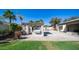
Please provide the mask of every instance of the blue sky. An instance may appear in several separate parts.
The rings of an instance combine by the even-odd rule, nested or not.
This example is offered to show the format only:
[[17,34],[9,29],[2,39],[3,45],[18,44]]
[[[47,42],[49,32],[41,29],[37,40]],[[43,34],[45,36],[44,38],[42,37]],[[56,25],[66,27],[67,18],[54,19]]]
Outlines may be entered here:
[[[50,22],[51,18],[56,17],[58,17],[62,19],[63,20],[72,16],[79,16],[79,10],[77,9],[13,9],[11,10],[15,13],[13,14],[20,15],[24,16],[24,22],[28,22],[28,21],[32,20],[36,21],[35,20],[43,19],[45,23],[45,24],[49,24],[49,20]],[[2,8],[0,11],[0,15],[2,15],[5,10],[6,9],[3,10]],[[20,20],[18,18],[16,22],[19,23],[20,23]]]

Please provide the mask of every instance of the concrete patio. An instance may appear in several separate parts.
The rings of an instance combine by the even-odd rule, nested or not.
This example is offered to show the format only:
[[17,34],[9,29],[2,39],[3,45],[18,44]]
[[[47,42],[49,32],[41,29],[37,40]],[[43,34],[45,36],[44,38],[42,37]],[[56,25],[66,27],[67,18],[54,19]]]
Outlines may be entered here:
[[27,37],[24,39],[21,40],[31,41],[79,41],[79,35],[75,35],[73,34],[61,32],[55,31],[47,31],[51,34],[47,34],[47,36],[40,35],[36,35],[36,34],[21,36],[23,37]]

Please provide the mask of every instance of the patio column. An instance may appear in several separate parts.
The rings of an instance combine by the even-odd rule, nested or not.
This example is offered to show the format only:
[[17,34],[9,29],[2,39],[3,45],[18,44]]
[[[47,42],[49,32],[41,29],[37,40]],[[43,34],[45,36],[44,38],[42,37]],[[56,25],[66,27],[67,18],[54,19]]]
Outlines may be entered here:
[[26,25],[26,29],[25,30],[28,35],[29,33],[29,29],[28,25]]
[[67,27],[65,23],[63,26],[62,24],[62,30],[60,31],[66,31],[67,30],[66,26]]
[[56,28],[59,33],[59,25],[56,25]]
[[30,25],[30,33],[32,33],[32,27]]
[[43,37],[44,33],[44,26],[42,24],[41,29],[42,34],[41,34]]

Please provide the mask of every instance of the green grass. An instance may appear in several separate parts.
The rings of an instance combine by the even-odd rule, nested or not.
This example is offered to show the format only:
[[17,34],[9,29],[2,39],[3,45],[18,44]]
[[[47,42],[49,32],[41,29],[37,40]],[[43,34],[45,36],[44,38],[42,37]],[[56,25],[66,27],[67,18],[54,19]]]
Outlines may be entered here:
[[52,44],[54,47],[59,49],[60,50],[79,50],[79,42],[70,42],[72,41],[68,42],[70,41],[67,41],[63,42],[52,42]]
[[[0,50],[47,50],[48,49],[47,46],[49,47],[53,47],[55,51],[56,50],[58,49],[59,50],[79,50],[79,42],[71,42],[73,41],[67,42],[69,41],[59,42],[49,41],[50,44],[51,42],[51,46],[47,45],[46,43],[46,41],[21,41],[17,40],[19,41],[13,41],[9,43],[1,43],[0,46]],[[46,45],[44,45],[45,43]],[[44,43],[44,44],[43,45],[43,43]]]
[[34,41],[18,41],[9,43],[0,44],[0,50],[43,50],[47,48],[40,43],[42,42]]

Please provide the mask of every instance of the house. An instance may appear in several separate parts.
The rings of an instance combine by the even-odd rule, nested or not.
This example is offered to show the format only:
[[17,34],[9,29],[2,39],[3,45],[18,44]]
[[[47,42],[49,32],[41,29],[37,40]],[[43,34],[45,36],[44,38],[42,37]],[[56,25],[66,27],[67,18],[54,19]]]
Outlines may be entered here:
[[29,23],[22,23],[22,30],[26,32],[26,34],[28,34],[32,33],[32,27],[27,24]]
[[71,32],[75,32],[79,33],[79,18],[75,19],[72,20],[68,21],[67,21],[59,25],[60,31],[64,31]]

